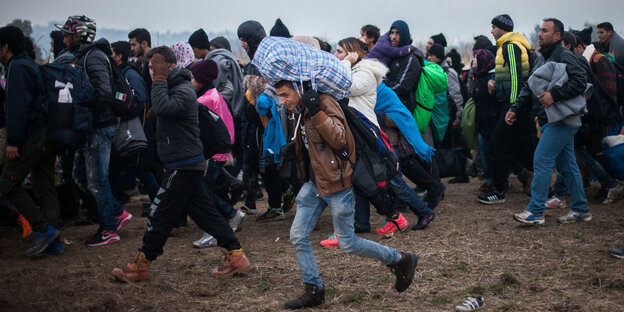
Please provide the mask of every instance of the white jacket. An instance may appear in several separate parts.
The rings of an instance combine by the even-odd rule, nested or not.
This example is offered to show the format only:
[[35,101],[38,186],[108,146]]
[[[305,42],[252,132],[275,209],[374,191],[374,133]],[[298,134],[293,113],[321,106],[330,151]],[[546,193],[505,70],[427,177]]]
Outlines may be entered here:
[[382,79],[388,71],[388,68],[383,64],[375,59],[362,59],[352,67],[350,62],[347,59],[340,62],[351,71],[352,81],[352,85],[350,89],[351,94],[349,97],[349,106],[353,107],[367,117],[373,123],[379,128],[379,125],[374,110],[377,98],[377,89]]

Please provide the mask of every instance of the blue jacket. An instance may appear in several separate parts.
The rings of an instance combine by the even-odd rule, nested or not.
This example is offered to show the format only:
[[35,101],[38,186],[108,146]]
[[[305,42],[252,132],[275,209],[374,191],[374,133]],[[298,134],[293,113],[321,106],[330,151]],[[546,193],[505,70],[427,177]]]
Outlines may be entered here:
[[279,156],[282,146],[286,145],[286,140],[282,125],[282,121],[277,110],[276,104],[272,98],[263,93],[258,97],[256,105],[258,113],[262,116],[270,116],[263,136],[263,144],[262,153],[263,165],[267,165],[275,163],[279,163]]
[[45,89],[41,72],[39,66],[23,52],[12,57],[7,64],[6,85],[6,94],[4,106],[6,116],[7,132],[7,146],[20,146],[23,141],[37,131],[45,126],[45,120],[43,116],[42,106],[45,100]]

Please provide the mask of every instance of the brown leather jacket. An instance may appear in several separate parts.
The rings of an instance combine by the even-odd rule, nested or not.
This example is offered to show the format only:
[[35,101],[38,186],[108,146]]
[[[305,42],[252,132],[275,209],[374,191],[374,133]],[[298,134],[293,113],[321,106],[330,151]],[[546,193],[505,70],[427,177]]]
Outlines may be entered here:
[[[352,187],[351,179],[353,172],[351,164],[355,164],[356,156],[354,139],[345,119],[344,113],[335,99],[329,95],[321,94],[320,98],[321,106],[321,111],[314,116],[310,116],[309,112],[305,110],[302,120],[308,145],[307,151],[302,139],[301,130],[297,128],[296,143],[297,167],[301,185],[309,180],[308,170],[305,160],[305,153],[308,153],[319,196],[323,197]],[[335,154],[335,150],[348,150],[349,160],[344,160]]]

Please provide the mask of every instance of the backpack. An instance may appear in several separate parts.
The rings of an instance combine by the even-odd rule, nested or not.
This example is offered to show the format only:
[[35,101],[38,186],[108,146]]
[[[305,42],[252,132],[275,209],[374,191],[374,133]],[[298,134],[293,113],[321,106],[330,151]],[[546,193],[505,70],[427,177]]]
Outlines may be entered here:
[[[342,102],[341,107],[345,116],[346,121],[354,138],[356,149],[356,163],[352,164],[353,168],[352,182],[356,195],[360,196],[370,201],[380,213],[389,217],[392,213],[387,209],[393,209],[392,200],[388,194],[389,182],[399,171],[399,162],[387,138],[384,133],[361,113],[354,108],[346,105]],[[344,160],[349,160],[348,154],[343,151],[338,153],[339,157]]]
[[436,63],[425,61],[421,74],[419,82],[414,95],[417,104],[416,107],[412,113],[420,131],[422,133],[426,132],[430,121],[432,112],[434,109],[434,100],[435,94],[446,91],[448,84],[448,79],[446,74],[442,68]]
[[198,112],[200,135],[200,139],[202,143],[205,159],[209,159],[216,154],[229,153],[232,145],[232,144],[229,132],[225,124],[221,118],[207,107],[199,103],[198,104]]
[[609,124],[613,113],[617,111],[617,103],[613,102],[612,98],[605,91],[595,73],[590,69],[588,73],[588,82],[593,85],[593,90],[591,96],[586,100],[588,113],[582,117],[583,123],[588,125],[591,130],[599,129]]
[[[116,63],[110,56],[106,56],[110,71],[110,83],[113,99],[110,104],[113,113],[118,117],[130,117],[132,110],[132,105],[133,93],[131,87],[122,71]],[[84,69],[86,74],[86,64],[89,54],[94,49],[90,49],[84,57]]]
[[40,66],[46,94],[43,106],[43,110],[47,118],[48,134],[48,139],[61,149],[76,148],[85,147],[87,134],[92,130],[93,120],[90,108],[94,100],[94,89],[85,72],[63,63],[53,63]]

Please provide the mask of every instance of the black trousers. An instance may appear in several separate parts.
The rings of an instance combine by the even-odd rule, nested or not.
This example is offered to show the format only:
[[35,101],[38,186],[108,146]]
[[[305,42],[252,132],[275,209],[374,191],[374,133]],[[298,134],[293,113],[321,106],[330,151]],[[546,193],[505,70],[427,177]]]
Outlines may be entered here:
[[219,246],[229,250],[241,249],[241,246],[225,218],[215,207],[205,189],[202,171],[178,170],[167,170],[161,183],[161,187],[150,209],[148,220],[148,229],[144,235],[141,251],[145,254],[147,259],[153,261],[163,253],[163,248],[172,229],[182,215],[188,214],[198,225],[201,229],[216,238]]
[[418,186],[424,188],[429,191],[439,183],[439,172],[435,161],[428,163],[421,161],[416,154],[400,159],[400,163],[402,174]]

